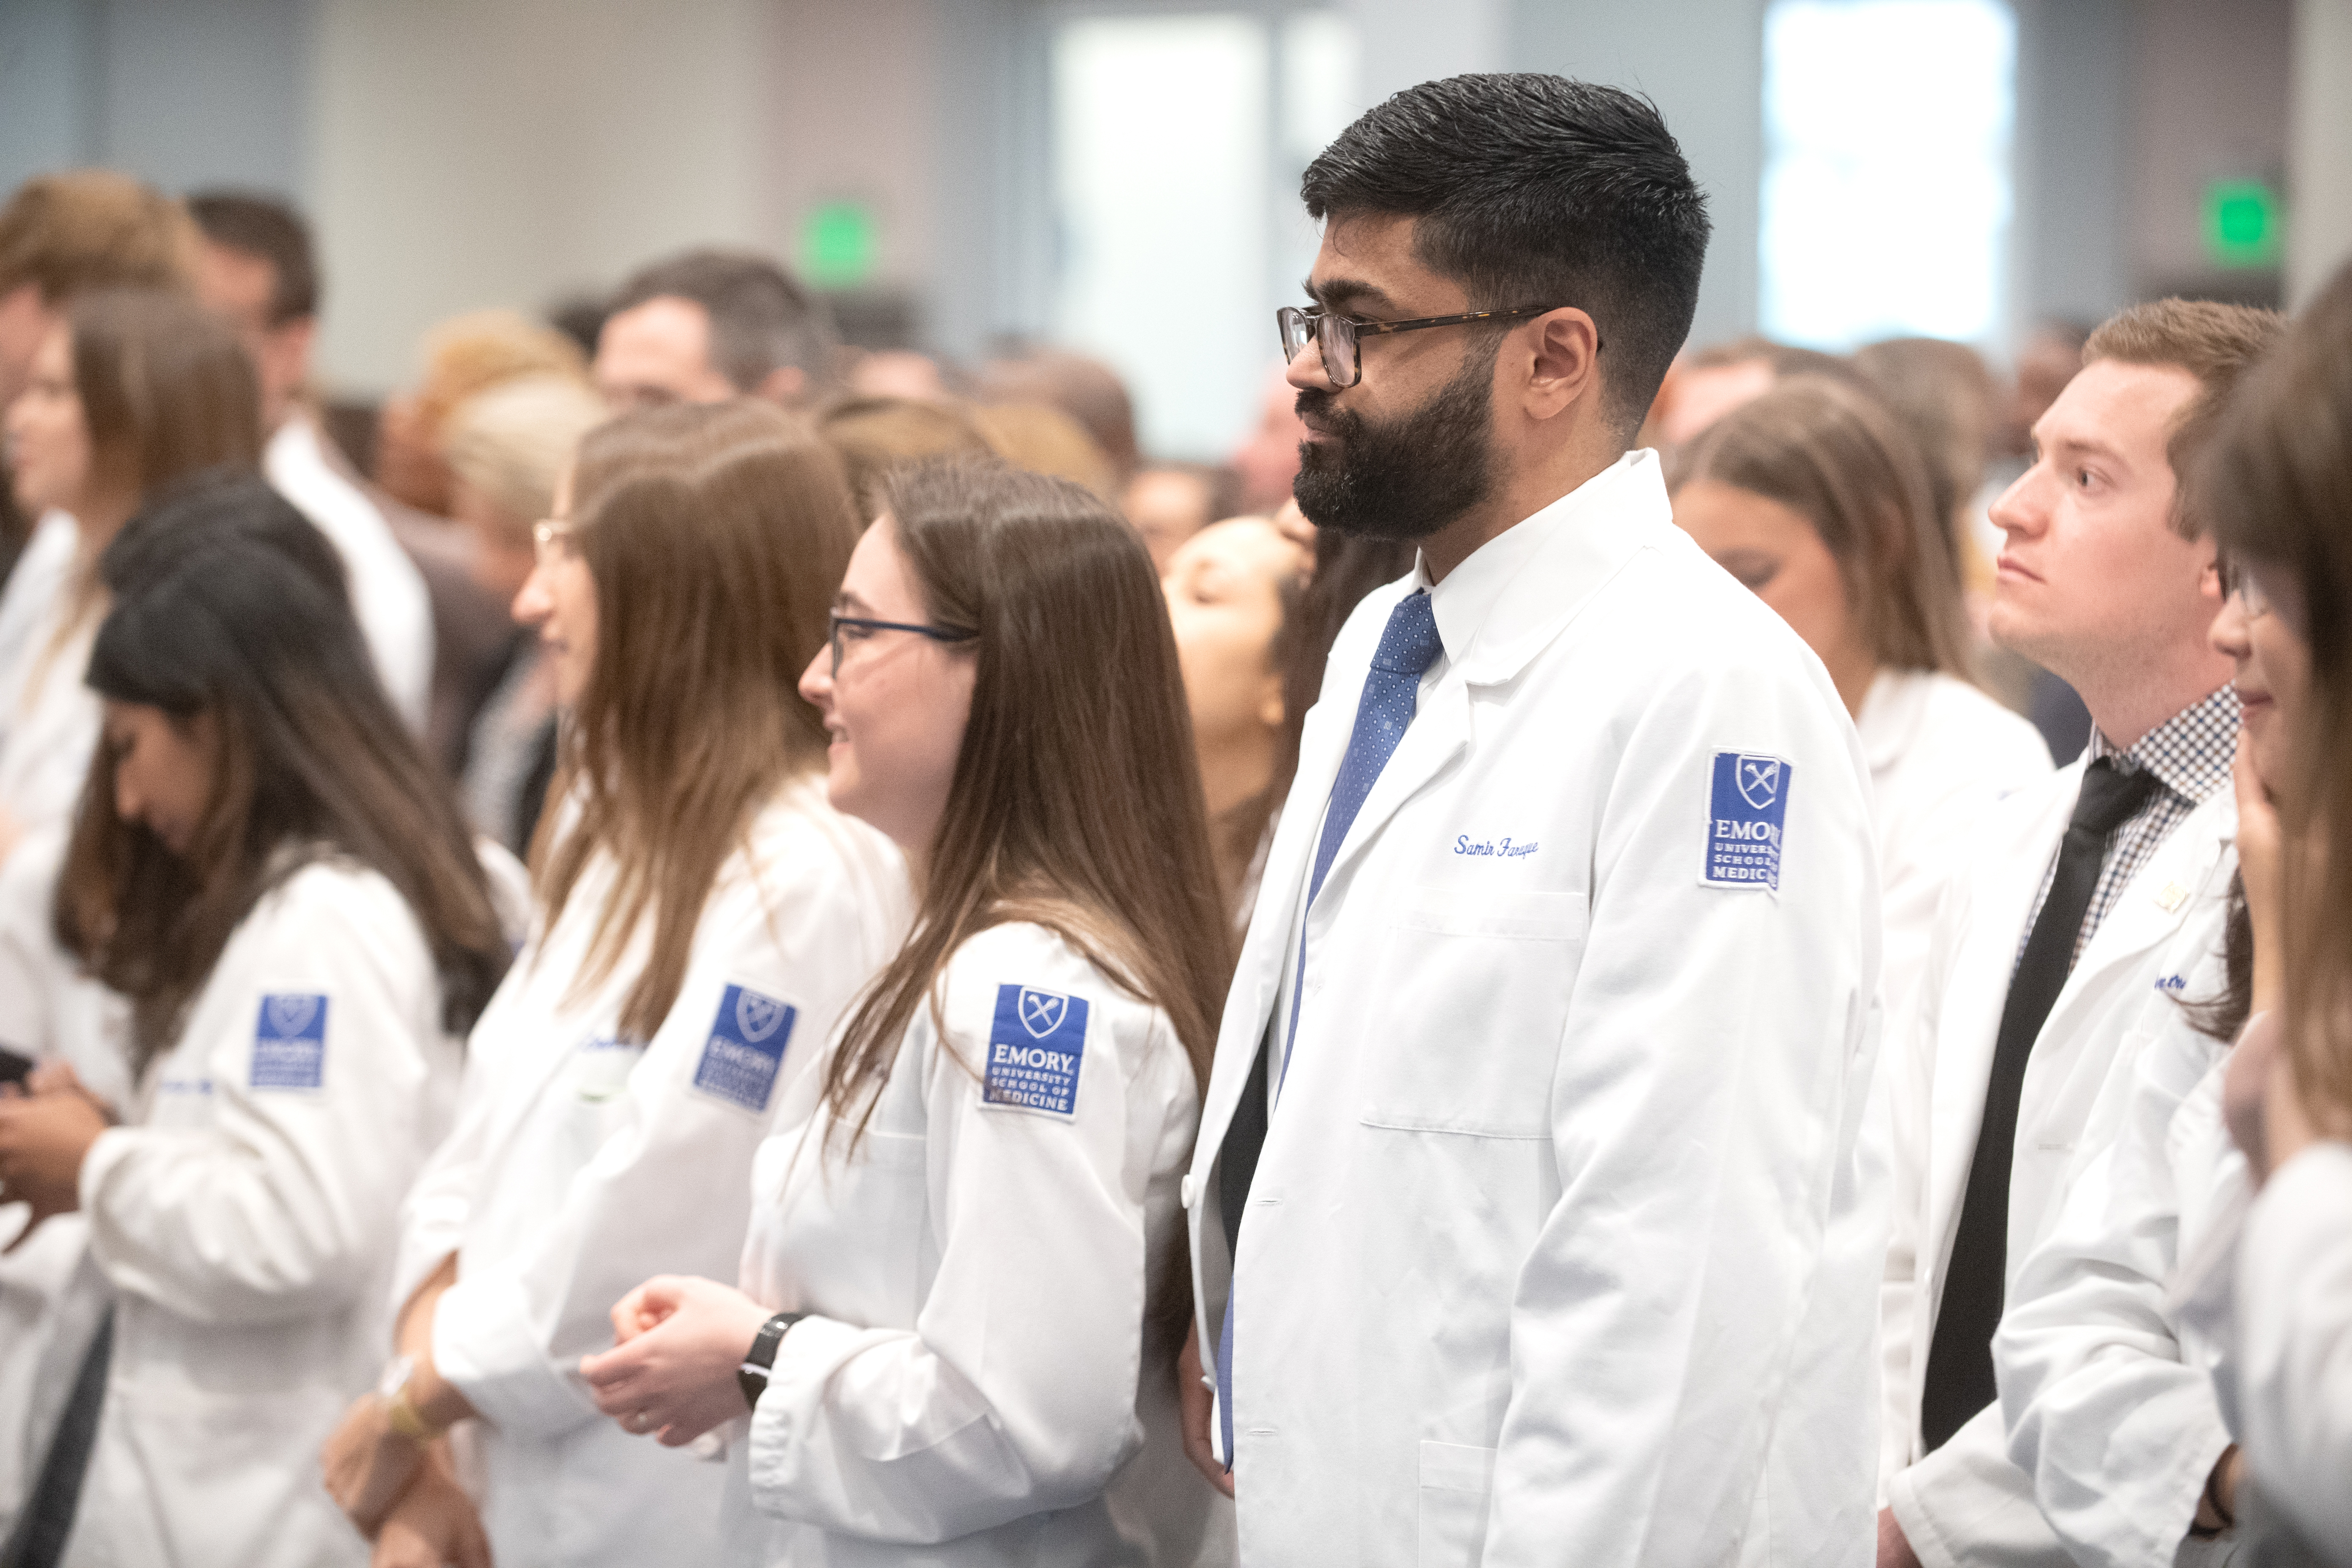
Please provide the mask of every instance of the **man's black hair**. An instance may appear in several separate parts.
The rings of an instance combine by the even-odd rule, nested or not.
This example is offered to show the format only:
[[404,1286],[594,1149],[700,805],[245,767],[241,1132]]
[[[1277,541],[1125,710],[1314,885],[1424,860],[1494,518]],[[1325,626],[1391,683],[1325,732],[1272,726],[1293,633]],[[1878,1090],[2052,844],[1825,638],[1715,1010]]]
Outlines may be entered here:
[[1472,309],[1577,306],[1591,314],[1605,346],[1602,381],[1609,410],[1628,436],[1639,426],[1692,325],[1710,226],[1705,198],[1653,102],[1620,89],[1541,73],[1461,75],[1402,90],[1360,118],[1307,167],[1300,190],[1308,213],[1318,219],[1379,213],[1416,218],[1415,255],[1425,266],[1463,284]]
[[650,265],[625,282],[610,303],[614,314],[659,297],[677,297],[702,305],[709,319],[711,363],[740,393],[755,394],[773,370],[789,365],[803,371],[810,392],[823,391],[832,382],[834,351],[839,339],[829,309],[772,260],[753,253],[699,248]]
[[307,224],[289,204],[266,195],[231,190],[211,190],[189,195],[184,205],[205,237],[220,247],[270,262],[273,271],[273,284],[268,321],[272,327],[317,315],[320,288],[311,237]]

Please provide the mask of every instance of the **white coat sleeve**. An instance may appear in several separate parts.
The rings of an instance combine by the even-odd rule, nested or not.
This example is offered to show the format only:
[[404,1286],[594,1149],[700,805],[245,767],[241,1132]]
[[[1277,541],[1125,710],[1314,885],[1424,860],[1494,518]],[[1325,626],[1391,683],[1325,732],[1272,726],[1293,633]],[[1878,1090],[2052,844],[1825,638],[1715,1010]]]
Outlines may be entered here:
[[2184,1363],[2178,1327],[2166,1307],[2165,1287],[2177,1261],[2181,1198],[2167,1149],[2174,1118],[2220,1048],[2168,1034],[2144,1052],[2131,1079],[2120,1136],[2078,1176],[2050,1237],[2023,1262],[1993,1348],[2012,1461],[2032,1479],[2042,1513],[2083,1568],[2118,1568],[2170,1562],[2190,1525],[2211,1468],[2230,1442],[2204,1369]]
[[[1857,1146],[1877,1038],[1878,881],[1859,746],[1820,688],[1761,664],[1732,672],[1691,673],[1653,702],[1629,735],[1595,839],[1589,936],[1573,984],[1551,1093],[1551,1152],[1562,1193],[1530,1244],[1512,1300],[1510,1387],[1495,1459],[1483,1561],[1491,1567],[1713,1561],[1727,1542],[1769,1526],[1769,1494],[1810,1489],[1820,1512],[1850,1515],[1854,1556],[1866,1552],[1875,1445],[1870,1337],[1883,1235],[1855,1236]],[[1779,888],[1705,886],[1714,755],[1726,750],[1770,752],[1790,764]],[[1767,1464],[1802,1428],[1812,1462],[1798,1474]],[[1822,1542],[1749,1548],[1759,1555],[1820,1558]]]
[[2332,1543],[2333,1562],[2352,1565],[2352,1144],[2326,1141],[2305,1149],[2274,1172],[2251,1211],[2240,1252],[2236,1296],[2247,1459],[2265,1498],[2289,1517],[2309,1542]]
[[[1107,1027],[1101,979],[1070,982],[1072,994],[1094,994],[1073,1116],[983,1103],[982,1071],[999,983],[1038,984],[1039,975],[967,962],[970,943],[949,977],[950,1051],[924,1050],[927,1184],[940,1262],[912,1331],[887,1331],[812,1316],[787,1332],[752,1420],[749,1464],[754,1501],[763,1510],[872,1541],[931,1544],[1094,1498],[1143,1440],[1136,1412],[1147,1287],[1144,1191],[1153,1149],[1171,1169],[1189,1144],[1198,1112],[1189,1068],[1162,1016],[1143,1038],[1123,1038]],[[919,1066],[909,1048],[896,1071]]]
[[1874,1081],[1872,1116],[1864,1139],[1887,1184],[1887,1241],[1879,1290],[1880,1445],[1878,1504],[1885,1506],[1886,1483],[1910,1460],[1917,1432],[1913,1336],[1918,1290],[1918,1256],[1925,1213],[1925,1175],[1937,1033],[1954,942],[1969,900],[1965,875],[1948,876],[1939,890],[1923,978],[1890,1026]]
[[[201,1044],[205,1079],[163,1086],[163,1092],[205,1093],[214,1109],[206,1127],[121,1126],[101,1133],[84,1161],[79,1188],[93,1258],[117,1289],[147,1298],[196,1322],[249,1324],[299,1318],[346,1300],[394,1229],[398,1204],[412,1174],[432,1050],[453,1048],[441,1039],[420,1039],[415,1020],[437,1016],[439,983],[421,934],[389,885],[314,866],[268,896],[247,916],[210,983],[238,991],[226,1027]],[[325,1016],[315,1087],[277,1087],[256,1048],[266,997],[322,997]]]
[[[431,1336],[434,1364],[486,1419],[509,1432],[552,1436],[601,1418],[576,1369],[580,1357],[612,1345],[611,1306],[649,1277],[666,1273],[735,1278],[749,1215],[749,1171],[787,1076],[815,1048],[824,1022],[812,1023],[812,989],[854,970],[864,950],[836,863],[772,871],[763,890],[739,875],[720,884],[703,911],[686,974],[675,1002],[626,1079],[614,1129],[577,1173],[531,1246],[502,1258],[461,1258],[459,1279],[439,1298]],[[796,1009],[781,1058],[761,1094],[745,1093],[728,1068],[727,1019],[743,993]]]

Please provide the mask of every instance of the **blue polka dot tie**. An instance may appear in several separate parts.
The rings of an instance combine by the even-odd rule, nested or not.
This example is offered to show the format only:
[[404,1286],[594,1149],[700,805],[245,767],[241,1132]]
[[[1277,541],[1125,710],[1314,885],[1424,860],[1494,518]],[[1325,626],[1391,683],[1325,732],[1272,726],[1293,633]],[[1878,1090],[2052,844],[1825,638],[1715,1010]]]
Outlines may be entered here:
[[[1331,794],[1306,900],[1310,909],[1350,826],[1415,714],[1421,678],[1444,650],[1427,592],[1415,591],[1394,606],[1367,676],[1348,748]],[[1235,1453],[1232,1376],[1236,1289],[1229,1289],[1221,1333],[1217,1377],[1223,1451],[1229,1469]],[[1294,994],[1283,1066],[1286,1079],[1302,1003],[1306,952],[1303,914],[1300,952],[1294,972]],[[1240,1201],[1224,1203],[1230,1242],[1237,1257]],[[1234,1172],[1242,1162],[1229,1142],[1223,1162],[1226,1172]],[[1248,1167],[1254,1174],[1256,1150],[1245,1151]],[[1253,1072],[1265,1070],[1262,1055]]]

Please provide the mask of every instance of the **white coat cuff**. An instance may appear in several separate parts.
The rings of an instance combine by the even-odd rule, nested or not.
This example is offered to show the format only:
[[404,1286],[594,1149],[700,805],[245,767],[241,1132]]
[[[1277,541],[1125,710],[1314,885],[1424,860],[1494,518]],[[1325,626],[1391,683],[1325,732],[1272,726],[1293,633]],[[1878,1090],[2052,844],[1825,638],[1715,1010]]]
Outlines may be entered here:
[[496,1278],[456,1284],[438,1298],[431,1342],[434,1364],[438,1373],[457,1388],[480,1415],[505,1432],[552,1436],[602,1418],[573,1368],[554,1364],[530,1326],[525,1297],[517,1282]]
[[77,1191],[81,1213],[89,1218],[89,1232],[91,1256],[102,1270],[108,1268],[110,1228],[102,1220],[106,1211],[100,1196],[114,1174],[136,1151],[139,1141],[139,1130],[115,1126],[101,1132],[87,1152],[78,1175]]

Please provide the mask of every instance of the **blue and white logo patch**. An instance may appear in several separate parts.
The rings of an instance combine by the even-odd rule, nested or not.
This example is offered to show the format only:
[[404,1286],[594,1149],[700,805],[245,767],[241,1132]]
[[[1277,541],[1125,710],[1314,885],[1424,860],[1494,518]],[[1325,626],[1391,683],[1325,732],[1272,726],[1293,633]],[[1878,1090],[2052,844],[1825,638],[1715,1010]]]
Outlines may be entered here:
[[1067,1117],[1074,1116],[1089,1006],[1085,998],[1006,983],[1000,985],[991,1034],[982,1097],[983,1104],[1033,1110]]
[[253,1089],[322,1089],[328,996],[312,994],[266,994],[260,1002],[252,1053],[249,1083]]
[[1759,753],[1719,752],[1713,760],[1704,885],[1729,888],[1765,888],[1778,891],[1786,809],[1792,783],[1793,766],[1783,759]]
[[732,984],[726,988],[692,1081],[695,1088],[754,1114],[765,1111],[797,1015],[793,1006]]

